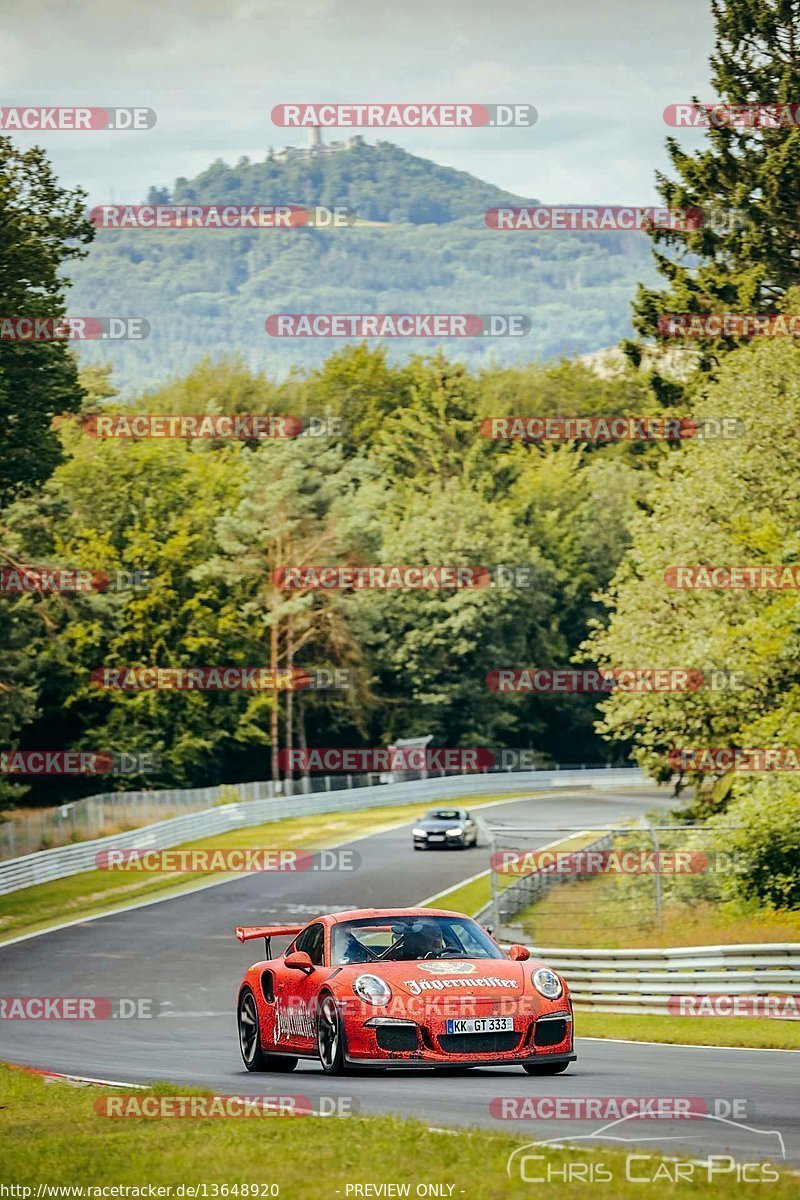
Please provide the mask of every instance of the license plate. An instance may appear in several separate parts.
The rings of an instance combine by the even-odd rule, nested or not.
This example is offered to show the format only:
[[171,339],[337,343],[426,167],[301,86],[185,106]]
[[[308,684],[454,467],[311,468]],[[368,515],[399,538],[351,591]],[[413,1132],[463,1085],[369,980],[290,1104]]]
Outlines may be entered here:
[[463,1019],[448,1019],[446,1023],[447,1034],[455,1034],[488,1033],[514,1030],[514,1017],[489,1017],[487,1018]]
[[429,840],[434,841],[444,841],[444,835],[438,834],[429,835]]

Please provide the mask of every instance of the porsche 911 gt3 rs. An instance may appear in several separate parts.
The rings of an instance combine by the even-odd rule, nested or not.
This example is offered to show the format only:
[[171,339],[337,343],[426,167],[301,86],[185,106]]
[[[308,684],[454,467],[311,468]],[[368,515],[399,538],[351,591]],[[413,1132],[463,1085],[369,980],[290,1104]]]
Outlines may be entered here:
[[[506,954],[488,933],[470,917],[443,910],[412,908],[353,910],[319,917],[305,926],[239,927],[235,934],[241,942],[264,937],[267,957],[251,966],[240,985],[237,1014],[240,1049],[248,1071],[292,1071],[300,1058],[318,1060],[326,1074],[340,1074],[350,1067],[428,1066],[438,1068],[518,1065],[531,1074],[558,1074],[574,1060],[572,1006],[565,981],[542,962],[532,960],[526,946],[512,946]],[[294,939],[284,952],[273,957],[270,940],[283,935]]]

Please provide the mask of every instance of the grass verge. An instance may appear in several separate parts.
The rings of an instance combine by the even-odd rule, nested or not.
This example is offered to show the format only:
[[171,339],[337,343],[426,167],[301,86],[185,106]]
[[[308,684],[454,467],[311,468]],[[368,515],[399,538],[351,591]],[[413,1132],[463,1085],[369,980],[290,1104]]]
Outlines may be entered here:
[[[491,900],[491,868],[476,878],[455,886],[446,892],[427,902],[428,907],[447,908],[470,915],[474,915]],[[574,835],[550,844],[549,848],[561,850],[578,849],[589,844],[597,838],[599,831],[587,831],[587,833]],[[515,882],[518,877],[511,873],[498,873],[498,890],[503,890]]]
[[[201,1188],[194,1196],[266,1196],[268,1184],[278,1184],[279,1196],[297,1200],[346,1200],[354,1184],[392,1184],[409,1189],[383,1193],[415,1196],[418,1185],[439,1184],[438,1194],[464,1200],[530,1200],[532,1183],[506,1175],[508,1154],[538,1135],[487,1131],[436,1132],[419,1121],[390,1117],[310,1118],[108,1118],[95,1113],[95,1103],[110,1092],[97,1087],[75,1088],[59,1084],[45,1085],[40,1077],[0,1065],[0,1136],[4,1181],[32,1189],[27,1196],[35,1196],[38,1185],[93,1187],[125,1186],[144,1190],[127,1194],[147,1196],[147,1186]],[[613,1176],[611,1196],[642,1195],[642,1183],[626,1181],[625,1153],[603,1147],[592,1152],[548,1149],[534,1165],[538,1174],[555,1173],[547,1193],[558,1197],[582,1194],[586,1183],[562,1183],[565,1163],[601,1162]],[[689,1187],[692,1197],[741,1197],[743,1187],[732,1172],[708,1183],[705,1172],[698,1168],[698,1182]],[[779,1200],[797,1195],[797,1178],[782,1174],[768,1192]],[[658,1157],[636,1162],[637,1173],[663,1171],[675,1170]],[[662,1175],[658,1195],[686,1195],[687,1187]],[[191,1095],[187,1089],[159,1086],[152,1093]],[[258,1185],[258,1191],[241,1192],[242,1185]],[[291,1093],[285,1081],[276,1092]],[[685,1154],[697,1157],[697,1147]]]
[[575,1008],[575,1032],[577,1036],[682,1044],[796,1050],[800,1050],[800,1025],[798,1021],[741,1017],[680,1017],[626,1013],[602,1013]]
[[630,876],[597,875],[593,878],[563,882],[519,915],[515,921],[537,945],[617,949],[775,942],[800,942],[800,910],[770,911],[733,902],[721,903],[696,898],[690,904],[666,900],[663,909],[663,927],[660,931],[655,921],[654,906],[644,889],[653,890],[653,877],[637,879],[639,897],[634,897],[628,887]]
[[[189,891],[204,882],[226,878],[217,872],[151,873],[93,870],[0,896],[0,943],[11,938],[38,931],[67,920],[97,915],[140,901]],[[304,848],[317,849],[415,820],[426,806],[418,804],[365,810],[354,810],[294,818],[238,829],[183,845],[174,849]],[[516,794],[486,796],[471,808],[476,809],[498,800],[513,800]]]

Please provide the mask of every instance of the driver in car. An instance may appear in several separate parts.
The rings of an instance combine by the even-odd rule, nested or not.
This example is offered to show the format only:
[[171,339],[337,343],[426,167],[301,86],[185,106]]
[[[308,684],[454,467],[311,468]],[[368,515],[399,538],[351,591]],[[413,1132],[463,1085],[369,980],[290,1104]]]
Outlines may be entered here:
[[422,959],[433,956],[444,948],[444,942],[440,931],[435,925],[424,923],[415,923],[403,931],[401,942],[398,948],[398,957],[405,960]]

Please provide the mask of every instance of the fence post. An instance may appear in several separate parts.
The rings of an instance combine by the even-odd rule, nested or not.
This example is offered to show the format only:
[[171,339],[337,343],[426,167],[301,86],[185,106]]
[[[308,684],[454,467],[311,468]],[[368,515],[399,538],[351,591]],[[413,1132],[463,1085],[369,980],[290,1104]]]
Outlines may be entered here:
[[647,817],[642,817],[643,822],[651,836],[656,857],[656,869],[654,873],[655,889],[656,926],[658,933],[663,930],[663,914],[662,887],[660,865],[660,845],[657,832]]
[[494,832],[490,832],[490,878],[492,913],[492,927],[494,938],[500,938],[500,905],[498,873],[494,870],[492,864],[496,863],[497,841],[497,836]]

